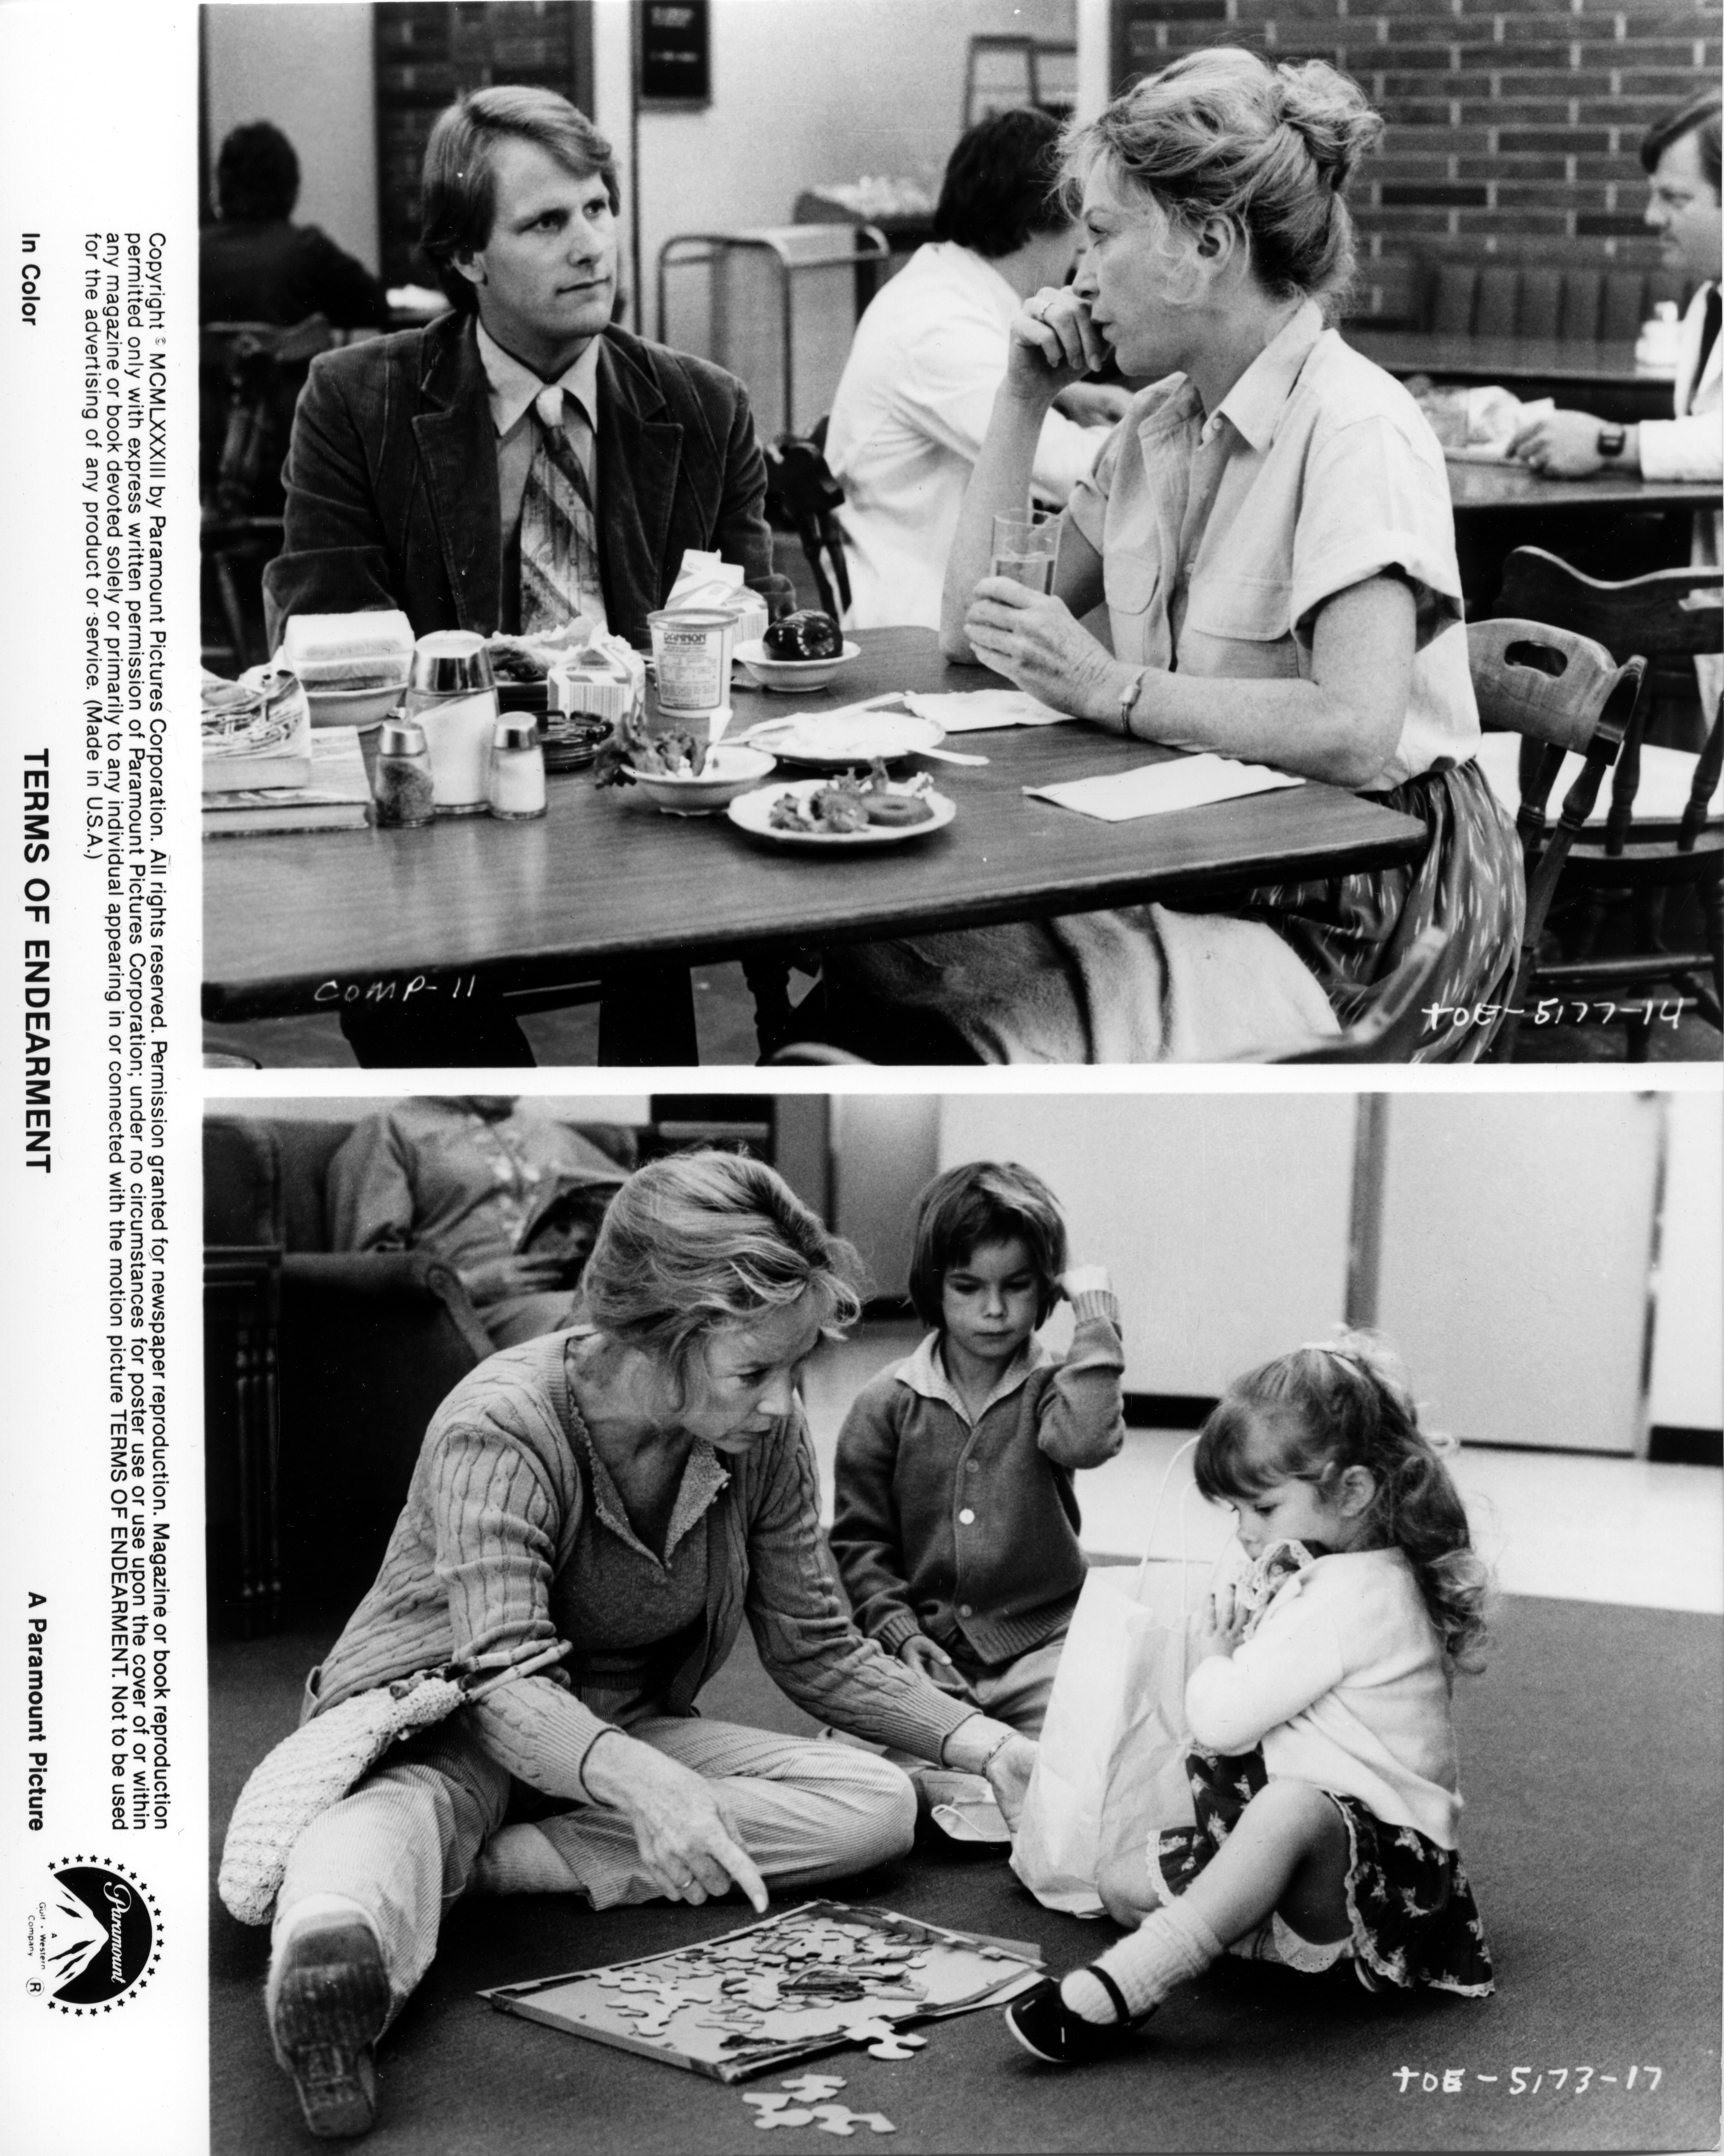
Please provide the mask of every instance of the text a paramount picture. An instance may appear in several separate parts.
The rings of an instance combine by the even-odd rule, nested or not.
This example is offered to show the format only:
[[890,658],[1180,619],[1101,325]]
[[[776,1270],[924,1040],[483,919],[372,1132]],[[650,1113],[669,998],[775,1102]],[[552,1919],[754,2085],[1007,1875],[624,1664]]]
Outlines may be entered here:
[[198,1394],[196,752],[171,714],[195,706],[195,9],[0,9],[0,79],[7,83],[0,373],[15,421],[0,536],[0,600],[9,675],[3,719],[7,768],[3,1091],[6,1339],[15,1373],[3,1441],[6,1503],[15,1520],[0,1859],[5,1914],[0,2044],[8,2063],[0,2147],[77,2155],[109,2147],[178,2153],[206,2146],[203,1503]]

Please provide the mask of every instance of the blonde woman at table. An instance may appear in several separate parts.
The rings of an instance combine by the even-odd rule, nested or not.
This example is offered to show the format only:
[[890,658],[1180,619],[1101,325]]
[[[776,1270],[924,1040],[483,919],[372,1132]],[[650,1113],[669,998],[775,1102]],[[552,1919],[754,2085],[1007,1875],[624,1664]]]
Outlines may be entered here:
[[767,1673],[821,1722],[988,1779],[1007,1816],[1015,1819],[1035,1758],[1034,1744],[862,1639],[851,1623],[821,1534],[816,1470],[796,1383],[803,1363],[859,1314],[854,1257],[768,1167],[746,1157],[706,1151],[659,1161],[633,1175],[613,1202],[583,1276],[584,1320],[575,1329],[495,1354],[460,1383],[434,1417],[377,1578],[307,1687],[307,1717],[413,1672],[450,1666],[486,1681],[449,1718],[410,1736],[298,1835],[276,1897],[267,2005],[274,2046],[316,2135],[362,2133],[377,2114],[376,2043],[430,1964],[443,1912],[462,1893],[569,1892],[598,1909],[662,1898],[698,1904],[736,1887],[764,1911],[767,1881],[795,1891],[893,1859],[911,1845],[916,1800],[900,1768],[846,1745],[785,1738],[700,1717],[696,1697],[728,1658],[746,1617]]
[[[952,660],[987,665],[1058,709],[1118,735],[1230,757],[1349,788],[1421,819],[1429,840],[1410,866],[1256,891],[1224,915],[1147,906],[831,953],[829,980],[840,1038],[851,998],[875,1052],[896,1026],[920,1055],[1060,1061],[1200,1060],[1272,1052],[1357,1019],[1418,933],[1434,922],[1449,932],[1430,998],[1448,1006],[1486,1003],[1512,968],[1523,911],[1518,845],[1481,774],[1449,494],[1440,447],[1408,395],[1324,325],[1353,264],[1345,182],[1381,126],[1355,85],[1321,63],[1275,67],[1239,49],[1193,54],[1139,84],[1067,141],[1065,172],[1081,189],[1085,249],[1075,285],[1037,293],[1013,321],[1009,365],[964,504],[946,581],[942,644]],[[988,573],[994,512],[1023,507],[1043,413],[1111,352],[1126,377],[1148,381],[1063,515],[1055,589],[1046,596]],[[1490,1020],[1432,1031],[1421,1060],[1475,1058],[1494,1029]],[[1105,604],[1112,649],[1080,624]]]

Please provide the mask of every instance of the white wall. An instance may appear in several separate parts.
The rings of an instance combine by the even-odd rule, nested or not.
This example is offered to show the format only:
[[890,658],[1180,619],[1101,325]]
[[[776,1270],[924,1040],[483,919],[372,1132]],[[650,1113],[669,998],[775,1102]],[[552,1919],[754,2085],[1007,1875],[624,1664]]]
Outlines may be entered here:
[[833,1221],[838,1231],[855,1244],[868,1267],[875,1295],[901,1296],[906,1291],[912,1251],[914,1200],[939,1166],[940,1103],[931,1095],[852,1093],[836,1096],[832,1101]]
[[1239,1372],[1310,1338],[1324,1337],[1344,1314],[1356,1103],[1352,1095],[1068,1096],[948,1095],[941,1105],[940,1167],[977,1158],[1015,1158],[1045,1178],[1065,1208],[1075,1261],[1107,1264],[1121,1297],[1129,1390],[1213,1396]]
[[1642,1449],[1645,1427],[1642,1376],[1662,1105],[1658,1096],[1594,1093],[1504,1094],[1400,1093],[1389,1101],[1378,1324],[1400,1349],[1433,1424],[1485,1442],[1634,1454]]
[[299,155],[302,175],[296,221],[321,225],[340,246],[375,272],[379,265],[371,7],[362,5],[215,4],[203,8],[210,157],[214,158],[226,134],[236,126],[259,120],[270,120],[287,135]]
[[1650,1420],[1655,1424],[1716,1430],[1724,1426],[1724,1350],[1721,1350],[1721,1312],[1724,1312],[1724,1129],[1716,1093],[1700,1092],[1670,1096],[1660,1260],[1652,1368]]
[[[968,40],[974,34],[1026,33],[1045,42],[1071,42],[1076,33],[1077,0],[715,0],[711,19],[712,104],[704,110],[642,113],[639,181],[625,173],[625,192],[639,221],[643,290],[634,321],[659,335],[654,296],[658,252],[674,234],[746,231],[787,224],[803,188],[870,176],[918,178],[934,192],[961,129]],[[704,284],[696,272],[672,286],[669,338],[733,365],[754,390],[766,433],[780,427],[776,274],[755,265],[731,295],[731,319],[721,350],[714,350]],[[796,423],[805,426],[829,407],[854,321],[849,272],[808,274],[798,288]],[[595,117],[626,162],[629,141],[629,19],[626,0],[597,0]]]

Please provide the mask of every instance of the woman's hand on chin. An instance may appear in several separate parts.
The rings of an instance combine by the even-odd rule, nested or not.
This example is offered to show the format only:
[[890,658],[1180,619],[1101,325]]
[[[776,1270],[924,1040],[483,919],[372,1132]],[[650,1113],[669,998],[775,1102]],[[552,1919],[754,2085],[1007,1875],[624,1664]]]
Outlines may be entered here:
[[759,1871],[736,1839],[721,1793],[703,1777],[619,1731],[608,1731],[590,1750],[582,1777],[590,1795],[629,1818],[643,1862],[665,1897],[698,1905],[740,1887],[758,1913],[766,1913],[768,1892]]
[[1101,721],[1117,715],[1120,690],[1129,674],[1098,641],[1079,624],[1063,599],[1035,593],[1009,578],[988,577],[977,584],[965,621],[966,635],[977,659],[1052,707],[1077,717]]
[[1013,318],[1009,328],[1006,393],[1016,399],[1044,404],[1106,363],[1109,354],[1106,342],[1092,322],[1087,305],[1068,287],[1048,287],[1034,293]]

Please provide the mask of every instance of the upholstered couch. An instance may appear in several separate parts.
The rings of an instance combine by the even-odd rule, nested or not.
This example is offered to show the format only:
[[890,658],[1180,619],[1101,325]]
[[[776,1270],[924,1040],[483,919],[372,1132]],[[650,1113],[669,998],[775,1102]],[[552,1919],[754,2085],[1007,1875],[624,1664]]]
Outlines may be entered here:
[[[330,1161],[353,1126],[345,1122],[209,1116],[204,1126],[206,1462],[212,1621],[220,1630],[265,1630],[287,1609],[300,1615],[346,1609],[374,1574],[431,1413],[461,1377],[491,1351],[490,1342],[454,1269],[424,1253],[339,1253],[331,1250],[325,1188]],[[580,1124],[581,1132],[625,1167],[636,1164],[640,1134],[628,1126]]]

